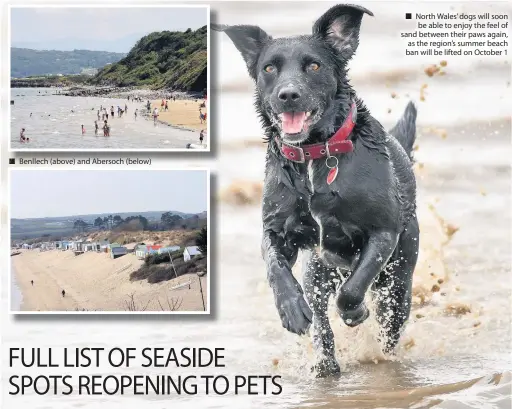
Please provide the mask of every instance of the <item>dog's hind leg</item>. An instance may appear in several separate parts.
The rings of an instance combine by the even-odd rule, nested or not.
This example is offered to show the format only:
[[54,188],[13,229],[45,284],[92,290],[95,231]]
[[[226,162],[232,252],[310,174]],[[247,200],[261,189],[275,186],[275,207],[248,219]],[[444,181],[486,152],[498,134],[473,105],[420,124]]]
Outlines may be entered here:
[[315,251],[304,251],[303,258],[303,268],[304,288],[307,301],[313,312],[313,345],[315,350],[316,356],[315,372],[317,377],[325,377],[335,375],[340,373],[340,368],[335,358],[335,352],[334,337],[327,314],[329,297],[335,290],[335,284],[333,280],[339,277],[335,269],[326,267],[320,260]]
[[411,297],[413,274],[418,257],[419,241],[419,230],[417,218],[413,217],[409,223],[405,231],[401,234],[397,248],[385,271],[383,271],[375,282],[374,289],[376,292],[377,318],[382,330],[381,342],[383,349],[386,353],[393,353],[396,346],[399,340],[403,327],[409,316],[411,307]]

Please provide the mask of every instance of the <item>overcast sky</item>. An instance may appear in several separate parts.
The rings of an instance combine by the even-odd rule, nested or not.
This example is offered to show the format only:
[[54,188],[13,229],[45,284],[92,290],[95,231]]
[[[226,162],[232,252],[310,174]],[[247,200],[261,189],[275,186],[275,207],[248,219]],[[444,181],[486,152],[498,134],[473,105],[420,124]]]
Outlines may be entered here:
[[32,7],[28,8],[11,8],[11,46],[40,49],[54,49],[66,51],[76,49],[85,49],[99,51],[128,52],[138,39],[145,35],[155,31],[184,31],[189,28],[194,30],[203,26],[207,25],[207,9],[202,7],[116,8],[53,8]]
[[207,210],[207,172],[190,170],[170,171],[146,170],[123,171],[69,170],[64,171],[54,170],[12,170],[11,175],[11,218],[25,218],[56,217],[102,213],[112,213],[172,210],[188,213],[199,213]]

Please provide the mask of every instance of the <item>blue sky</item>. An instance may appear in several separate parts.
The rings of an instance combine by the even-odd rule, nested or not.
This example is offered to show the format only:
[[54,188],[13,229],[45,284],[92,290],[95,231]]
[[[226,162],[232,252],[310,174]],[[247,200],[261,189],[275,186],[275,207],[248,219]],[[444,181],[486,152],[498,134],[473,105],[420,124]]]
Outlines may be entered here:
[[10,209],[12,218],[56,217],[85,214],[133,212],[170,210],[188,213],[198,213],[207,210],[207,171],[182,170],[176,171],[143,170],[124,171],[80,170],[12,170],[11,175],[11,196]]
[[85,49],[99,51],[128,52],[139,38],[154,31],[184,31],[189,28],[194,30],[207,24],[207,9],[194,7],[122,8],[54,8],[33,7],[29,8],[11,8],[11,46],[18,47],[40,49],[53,49],[65,51],[76,49]]

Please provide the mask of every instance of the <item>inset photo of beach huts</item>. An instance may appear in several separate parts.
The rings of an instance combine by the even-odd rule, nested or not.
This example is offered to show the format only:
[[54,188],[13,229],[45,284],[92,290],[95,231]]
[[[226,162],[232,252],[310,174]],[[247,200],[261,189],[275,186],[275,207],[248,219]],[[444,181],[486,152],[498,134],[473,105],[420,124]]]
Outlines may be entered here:
[[164,313],[209,314],[209,170],[47,170],[24,168],[9,170],[10,202],[9,206],[11,267],[10,276],[10,312],[16,314],[49,313]]
[[187,151],[192,150],[209,151],[209,11],[209,6],[196,5],[156,6],[9,6],[10,57],[10,150],[15,151]]

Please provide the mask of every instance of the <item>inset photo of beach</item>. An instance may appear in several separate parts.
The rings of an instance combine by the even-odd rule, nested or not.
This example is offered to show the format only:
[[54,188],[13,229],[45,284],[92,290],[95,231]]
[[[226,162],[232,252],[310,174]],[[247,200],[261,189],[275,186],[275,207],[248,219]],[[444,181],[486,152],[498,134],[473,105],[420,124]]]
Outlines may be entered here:
[[209,314],[209,304],[209,176],[209,170],[48,170],[25,168],[10,170],[10,205],[9,209],[11,261],[10,312],[16,314],[49,313],[116,313],[121,314],[148,313]]
[[187,151],[193,150],[209,151],[209,12],[209,6],[196,5],[164,6],[9,6],[10,57],[10,113],[11,123],[10,150],[15,151]]

